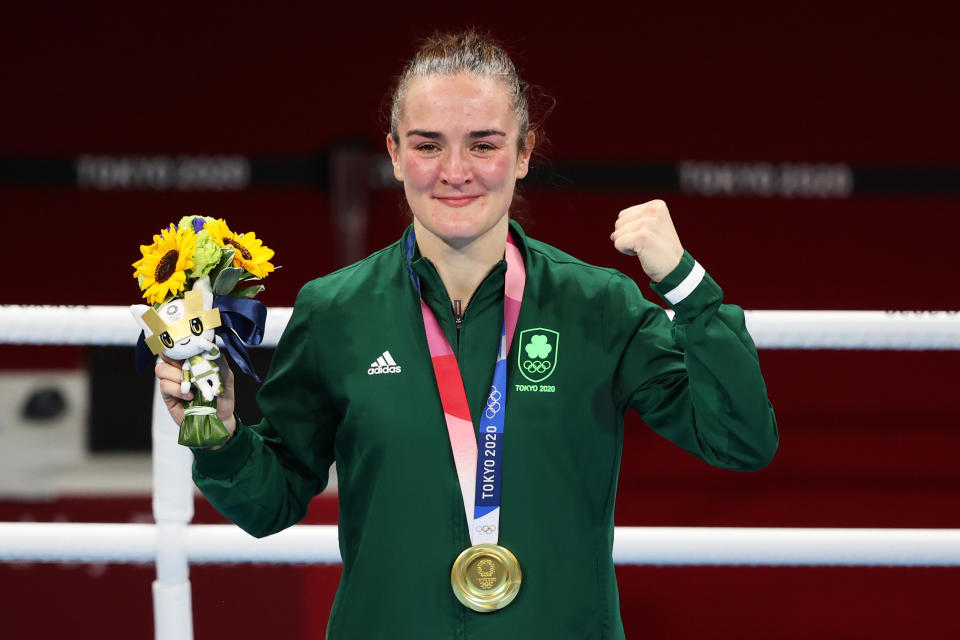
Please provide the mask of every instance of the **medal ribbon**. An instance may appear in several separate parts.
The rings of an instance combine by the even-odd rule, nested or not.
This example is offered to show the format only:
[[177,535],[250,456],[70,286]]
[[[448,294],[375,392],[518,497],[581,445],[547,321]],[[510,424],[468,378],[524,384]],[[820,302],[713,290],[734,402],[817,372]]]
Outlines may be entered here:
[[[473,432],[473,424],[459,367],[452,348],[431,310],[420,296],[420,301],[426,335],[461,490],[471,543],[498,543],[502,454],[506,401],[506,360],[518,320],[525,282],[525,269],[522,257],[512,238],[508,236],[505,252],[507,267],[505,278],[504,319],[490,393],[478,426],[480,447]],[[407,266],[414,286],[420,292],[419,279],[411,268],[415,237],[411,232],[406,245]]]

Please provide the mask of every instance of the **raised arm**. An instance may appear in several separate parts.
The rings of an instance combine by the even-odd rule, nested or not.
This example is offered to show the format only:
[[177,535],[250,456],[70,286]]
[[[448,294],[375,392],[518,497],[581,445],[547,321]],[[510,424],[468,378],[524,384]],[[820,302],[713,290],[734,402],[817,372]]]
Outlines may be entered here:
[[672,323],[658,306],[644,300],[634,282],[619,273],[610,279],[607,314],[612,316],[609,321],[611,348],[623,349],[615,380],[614,396],[620,406],[637,410],[650,427],[668,439],[715,466],[740,470],[752,470],[768,465],[779,445],[775,417],[769,402],[754,343],[745,328],[743,312],[739,306],[722,304],[723,292],[703,268],[681,246],[665,204],[660,200],[622,211],[611,238],[619,251],[639,256],[642,268],[653,279],[651,286],[676,313]]

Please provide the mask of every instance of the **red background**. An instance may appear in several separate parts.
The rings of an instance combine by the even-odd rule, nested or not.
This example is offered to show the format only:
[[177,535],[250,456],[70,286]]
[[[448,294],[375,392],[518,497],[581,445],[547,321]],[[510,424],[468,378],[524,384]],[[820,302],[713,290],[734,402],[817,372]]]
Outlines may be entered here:
[[[382,145],[381,107],[390,82],[420,37],[436,28],[486,25],[508,44],[524,74],[556,99],[558,107],[547,123],[551,161],[672,162],[697,160],[917,165],[959,165],[955,29],[960,12],[932,3],[684,3],[673,10],[664,6],[579,4],[575,8],[397,3],[267,9],[265,5],[167,3],[144,5],[109,1],[95,4],[39,3],[6,10],[1,39],[0,155],[38,157],[92,154],[312,154],[347,136]],[[633,418],[628,421],[617,515],[618,525],[912,527],[958,527],[956,353],[763,351],[761,361],[780,423],[781,451],[768,469],[750,475],[714,470],[659,440]],[[665,195],[683,241],[724,287],[728,300],[750,309],[958,309],[953,247],[960,227],[960,200],[942,197],[854,198],[849,200],[709,199]],[[289,307],[300,284],[338,266],[327,195],[307,188],[219,193],[102,193],[61,190],[0,189],[5,249],[1,303],[130,304],[137,297],[128,266],[158,226],[194,211],[227,218],[234,229],[256,229],[285,267],[267,281],[266,304]],[[960,626],[951,612],[959,574],[957,569],[697,568],[620,567],[621,602],[628,638],[958,637]],[[5,637],[149,637],[152,621],[149,568],[0,565],[0,629]],[[339,568],[194,566],[192,573],[197,638],[321,638]],[[632,191],[602,193],[529,191],[530,233],[587,260],[642,277],[638,265],[614,252],[606,237],[618,210],[663,194]],[[90,499],[0,504],[0,520],[125,521],[150,511],[148,499]],[[388,244],[406,223],[394,192],[372,198],[368,250]],[[3,368],[84,358],[81,350],[0,348]],[[310,514],[311,522],[334,522],[335,506],[321,497]],[[197,522],[221,521],[201,499]]]

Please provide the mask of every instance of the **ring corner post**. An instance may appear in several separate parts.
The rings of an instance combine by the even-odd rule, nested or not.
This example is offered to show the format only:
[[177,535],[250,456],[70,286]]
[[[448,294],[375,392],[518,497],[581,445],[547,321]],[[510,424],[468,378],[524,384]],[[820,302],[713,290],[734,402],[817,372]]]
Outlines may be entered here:
[[163,401],[157,380],[155,384],[152,419],[153,497],[153,513],[156,524],[156,579],[153,584],[155,640],[193,640],[192,601],[186,540],[187,526],[194,516],[193,489],[191,469],[192,455],[189,449],[177,443],[179,428],[171,418]]

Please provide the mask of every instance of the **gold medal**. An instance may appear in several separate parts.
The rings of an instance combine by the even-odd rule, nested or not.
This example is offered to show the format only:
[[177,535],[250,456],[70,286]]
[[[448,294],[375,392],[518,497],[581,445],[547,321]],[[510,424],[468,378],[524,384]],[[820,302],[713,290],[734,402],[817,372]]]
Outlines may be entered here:
[[492,612],[506,607],[516,596],[520,587],[522,575],[519,563],[514,555],[504,547],[494,544],[485,543],[472,546],[464,550],[455,561],[451,573],[451,583],[454,594],[463,605],[477,612]]

